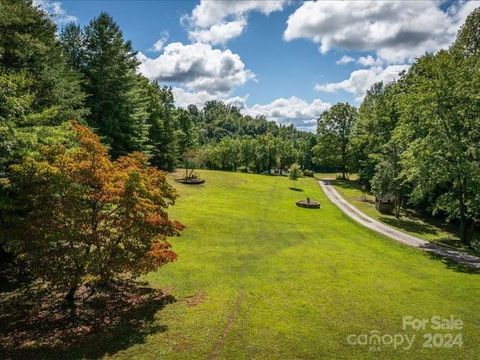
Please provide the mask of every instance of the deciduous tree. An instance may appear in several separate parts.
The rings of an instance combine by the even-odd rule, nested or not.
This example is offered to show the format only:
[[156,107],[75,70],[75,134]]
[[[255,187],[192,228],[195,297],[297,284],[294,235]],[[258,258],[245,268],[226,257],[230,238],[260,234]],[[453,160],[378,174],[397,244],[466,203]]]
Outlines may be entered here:
[[245,138],[241,140],[240,147],[240,152],[241,162],[245,167],[245,171],[248,172],[250,164],[254,161],[255,157],[255,145],[254,141],[250,138]]
[[301,175],[301,171],[300,167],[297,163],[293,163],[289,169],[289,179],[293,181],[294,185],[293,187],[295,190],[295,183]]
[[318,119],[318,126],[317,130],[318,138],[318,143],[314,149],[315,159],[317,164],[325,166],[333,166],[339,168],[342,173],[342,177],[346,179],[347,174],[350,170],[351,158],[352,153],[351,144],[351,134],[356,121],[357,113],[356,108],[346,103],[337,103],[329,110],[324,112]]
[[14,199],[6,230],[10,240],[30,266],[35,275],[66,291],[68,304],[73,305],[75,292],[80,285],[86,282],[105,281],[117,276],[132,277],[145,273],[174,260],[176,255],[166,237],[178,235],[183,225],[168,218],[167,207],[175,202],[176,195],[174,189],[168,184],[165,173],[149,166],[145,155],[138,152],[111,161],[106,148],[100,142],[100,138],[90,130],[75,123],[72,125],[77,146],[70,148],[63,145],[42,146],[38,156],[27,157],[19,164],[13,166],[8,191]]
[[412,200],[418,202],[437,193],[434,203],[435,211],[445,211],[450,219],[459,219],[461,239],[468,244],[473,234],[474,227],[480,220],[480,104],[478,97],[480,86],[478,69],[480,62],[479,56],[466,57],[460,53],[441,51],[436,55],[424,56],[413,66],[407,78],[408,91],[403,97],[403,124],[396,129],[398,135],[408,140],[409,145],[403,157],[403,164],[406,176],[413,184]]

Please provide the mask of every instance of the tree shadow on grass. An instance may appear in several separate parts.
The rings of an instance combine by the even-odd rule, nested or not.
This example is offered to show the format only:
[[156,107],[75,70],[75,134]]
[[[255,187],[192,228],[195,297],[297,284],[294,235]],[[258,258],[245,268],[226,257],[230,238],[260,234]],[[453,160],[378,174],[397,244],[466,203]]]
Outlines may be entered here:
[[361,185],[358,181],[354,180],[332,179],[334,180],[330,180],[330,181],[332,185],[337,186],[344,189],[352,189],[361,190]]
[[352,198],[356,201],[369,204],[374,206],[375,205],[375,201],[373,199],[369,198],[367,198],[363,199],[359,197],[354,197],[356,198]]
[[389,217],[379,216],[379,221],[391,226],[407,231],[413,232],[419,234],[427,234],[436,235],[439,231],[431,226],[427,224],[417,222],[409,219],[404,218],[398,219]]
[[84,301],[79,301],[76,311],[77,316],[74,321],[63,305],[63,295],[35,285],[29,288],[24,287],[8,293],[0,293],[0,351],[6,358],[17,359],[66,359],[97,358],[123,350],[135,344],[143,343],[147,335],[166,331],[167,327],[156,320],[154,315],[168,304],[175,302],[174,297],[140,283],[130,282],[115,282],[90,296],[86,290],[80,296],[84,297]]
[[472,274],[480,274],[480,269],[469,266],[462,264],[459,263],[446,257],[430,252],[428,252],[429,256],[433,259],[437,261],[441,261],[447,268],[458,272]]
[[290,190],[299,192],[303,192],[304,190],[300,188],[289,187]]
[[[454,229],[452,225],[443,223],[438,220],[424,216],[423,219],[424,223],[404,218],[399,219],[388,217],[380,217],[378,220],[386,224],[404,231],[411,232],[415,234],[424,235],[428,234],[431,235],[435,235],[435,243],[443,244],[474,255],[480,255],[478,251],[462,243],[459,238],[458,229]],[[441,230],[446,233],[443,237],[438,236]]]

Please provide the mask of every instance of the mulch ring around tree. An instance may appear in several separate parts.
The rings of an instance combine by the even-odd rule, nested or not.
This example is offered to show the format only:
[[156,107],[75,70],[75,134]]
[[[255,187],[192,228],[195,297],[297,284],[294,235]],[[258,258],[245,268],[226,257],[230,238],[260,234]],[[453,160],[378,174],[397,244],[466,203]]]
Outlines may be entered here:
[[176,179],[176,181],[183,184],[192,185],[199,185],[205,183],[205,181],[204,179],[192,178],[178,178],[180,179]]
[[305,199],[299,200],[295,203],[298,207],[307,208],[316,209],[320,208],[320,203],[317,201],[316,201],[309,198]]

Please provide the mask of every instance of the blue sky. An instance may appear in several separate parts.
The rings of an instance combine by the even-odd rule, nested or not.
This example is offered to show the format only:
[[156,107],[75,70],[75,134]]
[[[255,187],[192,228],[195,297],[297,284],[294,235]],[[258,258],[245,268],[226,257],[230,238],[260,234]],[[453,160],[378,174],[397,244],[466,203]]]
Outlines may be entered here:
[[301,129],[314,130],[316,116],[338,101],[347,101],[357,106],[369,87],[376,81],[393,81],[400,71],[407,69],[414,59],[427,51],[436,51],[449,46],[467,15],[480,4],[476,1],[353,1],[323,1],[315,2],[252,0],[246,1],[98,1],[72,0],[64,1],[34,0],[52,14],[59,25],[72,20],[85,25],[102,11],[108,12],[118,22],[126,38],[132,41],[142,63],[138,70],[151,79],[172,86],[179,106],[195,103],[200,106],[207,100],[218,99],[237,105],[247,114],[265,116],[280,123],[292,123]]

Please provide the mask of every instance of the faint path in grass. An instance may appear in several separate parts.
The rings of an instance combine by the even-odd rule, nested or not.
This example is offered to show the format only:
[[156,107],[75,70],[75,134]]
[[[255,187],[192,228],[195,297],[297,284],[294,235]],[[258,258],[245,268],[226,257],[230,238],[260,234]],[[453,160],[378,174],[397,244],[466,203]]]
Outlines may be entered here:
[[368,228],[409,246],[421,249],[455,262],[461,265],[480,270],[480,258],[454,249],[449,246],[431,243],[422,239],[409,235],[382,223],[370,217],[346,201],[338,192],[334,187],[329,180],[320,180],[318,183],[331,202],[337,206],[348,216],[359,223]]
[[[240,283],[236,298],[229,316],[222,332],[216,342],[214,349],[210,355],[209,360],[218,360],[221,352],[225,345],[225,343],[230,332],[238,317],[242,303],[244,299],[244,285]],[[265,200],[260,207],[263,208],[263,219],[266,219],[268,213],[271,208],[272,204],[277,198],[278,193],[276,189],[278,186],[278,177],[273,183],[268,193],[269,195],[266,202]],[[240,278],[244,277],[248,270],[249,256],[243,254],[242,266],[240,270]],[[260,223],[256,231],[260,238],[262,233],[265,231],[265,223]],[[259,207],[259,198],[255,198],[256,203],[251,205],[254,206]],[[247,351],[247,343],[244,346],[245,354]]]
[[218,339],[214,349],[211,354],[209,358],[210,360],[214,360],[218,359],[221,351],[224,346],[227,337],[230,331],[238,316],[239,309],[243,300],[244,296],[244,292],[243,288],[240,288],[237,295],[234,305],[227,322],[222,332],[222,333]]

